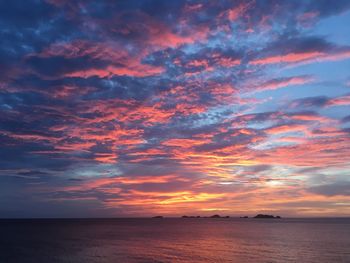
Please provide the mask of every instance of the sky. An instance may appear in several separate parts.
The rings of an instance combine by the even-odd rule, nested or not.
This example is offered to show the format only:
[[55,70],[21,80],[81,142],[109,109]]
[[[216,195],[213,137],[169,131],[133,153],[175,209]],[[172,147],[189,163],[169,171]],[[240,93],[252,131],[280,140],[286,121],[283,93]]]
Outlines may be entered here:
[[0,1],[0,217],[137,217],[158,215],[171,216],[216,214],[238,216],[266,213],[291,217],[350,216],[350,1],[312,0],[192,1],[171,1],[131,0],[127,1],[73,0]]

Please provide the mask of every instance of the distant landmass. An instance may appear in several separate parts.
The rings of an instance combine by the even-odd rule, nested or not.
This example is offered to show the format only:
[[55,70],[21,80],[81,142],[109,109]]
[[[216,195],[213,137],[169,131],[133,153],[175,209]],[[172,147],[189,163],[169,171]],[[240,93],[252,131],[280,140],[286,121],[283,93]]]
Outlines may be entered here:
[[268,215],[263,214],[259,214],[254,217],[255,218],[273,218],[278,219],[282,217],[278,216]]
[[211,218],[229,218],[229,216],[223,216],[223,217],[219,215],[217,215],[217,214],[210,217]]
[[[217,214],[210,216],[206,216],[202,217],[198,215],[196,216],[192,216],[184,215],[180,218],[230,218],[230,216],[221,216]],[[258,214],[252,218],[263,219],[280,219],[281,217],[277,215],[278,216],[263,214]],[[151,218],[164,218],[164,217],[159,215],[158,216],[154,216]],[[242,216],[239,218],[244,218],[246,219],[250,217],[246,216]]]
[[194,216],[189,216],[185,215],[181,217],[183,218],[230,218],[230,216],[221,216],[216,214],[214,215],[213,215],[209,217]]

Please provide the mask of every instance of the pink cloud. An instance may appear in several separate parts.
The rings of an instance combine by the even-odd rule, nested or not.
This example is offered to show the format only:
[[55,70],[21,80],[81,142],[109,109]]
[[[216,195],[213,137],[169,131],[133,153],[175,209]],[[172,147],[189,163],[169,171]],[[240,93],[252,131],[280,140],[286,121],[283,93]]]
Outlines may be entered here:
[[143,77],[161,74],[164,72],[164,68],[147,64],[141,62],[144,55],[143,53],[132,53],[122,46],[117,42],[95,43],[83,40],[77,40],[70,42],[64,42],[56,43],[51,45],[40,53],[28,55],[28,58],[33,57],[44,58],[42,59],[59,56],[67,59],[82,58],[87,58],[92,61],[97,60],[106,62],[106,67],[94,67],[92,63],[92,68],[71,70],[71,72],[66,73],[65,76],[70,77],[78,77],[87,78],[93,76],[97,76],[101,78],[110,77],[114,75],[121,76]]
[[235,21],[239,19],[240,17],[244,16],[247,10],[252,6],[252,2],[244,2],[246,3],[242,3],[235,7],[229,9],[223,12],[219,15],[220,18],[225,17],[229,20],[231,21]]
[[337,51],[333,53],[327,53],[316,51],[306,52],[294,53],[290,53],[286,54],[267,57],[256,59],[250,62],[250,64],[255,65],[264,65],[282,63],[310,63],[314,62],[333,61],[341,60],[350,58],[350,51],[346,50],[342,51]]
[[309,76],[297,76],[293,77],[290,77],[278,79],[275,79],[265,82],[258,86],[256,88],[257,91],[264,90],[273,90],[283,88],[288,86],[301,85],[309,83],[313,81],[314,80],[313,77]]
[[264,130],[269,134],[272,135],[284,133],[293,132],[302,132],[306,134],[310,133],[308,131],[309,126],[298,124],[285,124],[287,125],[283,125],[275,126]]
[[350,105],[350,95],[347,95],[343,96],[330,99],[327,103],[326,106],[343,106]]

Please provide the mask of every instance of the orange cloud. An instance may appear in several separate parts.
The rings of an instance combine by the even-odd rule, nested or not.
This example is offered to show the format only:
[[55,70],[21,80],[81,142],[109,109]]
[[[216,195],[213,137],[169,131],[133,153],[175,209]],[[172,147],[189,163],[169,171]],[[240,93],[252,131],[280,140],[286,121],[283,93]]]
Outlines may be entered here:
[[168,146],[178,147],[185,148],[189,148],[198,145],[202,145],[202,144],[210,142],[209,140],[188,139],[184,138],[178,139],[173,138],[175,139],[170,139],[163,142],[162,143],[163,145]]
[[95,155],[94,159],[99,162],[106,163],[115,163],[117,158],[118,158],[117,154],[113,153],[95,153]]
[[307,134],[308,132],[308,126],[296,124],[287,125],[289,124],[285,125],[283,125],[271,127],[272,128],[265,129],[265,133],[266,132],[271,135],[283,133],[290,132],[302,132]]
[[325,122],[332,121],[332,119],[326,117],[313,114],[292,114],[294,115],[290,116],[291,119],[305,121],[312,121]]
[[[264,156],[257,157],[256,160],[261,163],[266,163],[279,165],[284,164],[296,166],[319,167],[335,166],[342,165],[346,162],[350,162],[350,148],[347,146],[348,142],[348,138],[343,135],[341,136],[337,136],[316,138],[305,142],[305,143],[293,146],[279,147],[269,150],[264,150]],[[342,155],[342,159],[338,157]]]

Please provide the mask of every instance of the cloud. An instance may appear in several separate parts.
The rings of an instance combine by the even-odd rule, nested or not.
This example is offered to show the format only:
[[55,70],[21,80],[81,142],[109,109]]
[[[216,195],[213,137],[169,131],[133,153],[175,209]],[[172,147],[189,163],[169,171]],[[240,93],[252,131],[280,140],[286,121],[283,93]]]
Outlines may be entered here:
[[281,39],[271,44],[261,52],[262,56],[254,59],[249,62],[250,64],[255,65],[264,65],[286,63],[306,63],[341,60],[350,58],[350,48],[337,46],[328,42],[321,38],[313,37],[307,37],[303,38],[293,38]]
[[326,184],[312,187],[308,188],[308,192],[309,191],[316,194],[327,196],[336,196],[340,195],[349,196],[350,194],[350,183],[348,182],[337,182],[339,183]]
[[265,82],[258,86],[254,91],[269,90],[273,90],[286,87],[289,86],[301,85],[309,83],[313,81],[313,77],[309,76],[296,76],[292,77],[288,77],[276,79],[273,79]]
[[29,55],[26,62],[38,73],[48,77],[77,77],[88,78],[93,76],[97,76],[101,78],[110,77],[114,75],[121,76],[129,76],[142,77],[160,74],[164,69],[141,63],[141,58],[135,56],[131,56],[127,50],[126,50],[117,43],[113,43],[105,44],[89,42],[81,40],[77,40],[70,43],[61,43],[55,44],[46,49],[42,53]]
[[283,124],[285,125],[280,125],[271,127],[265,130],[266,133],[273,135],[273,134],[277,134],[291,132],[302,132],[307,134],[308,132],[308,126],[299,124]]
[[350,115],[345,117],[342,119],[343,120],[341,121],[345,123],[350,122]]
[[331,98],[326,96],[309,97],[305,98],[298,99],[291,102],[290,106],[293,108],[297,108],[304,107],[302,108],[322,107],[345,106],[350,104],[350,98],[348,94],[347,94],[340,96]]

